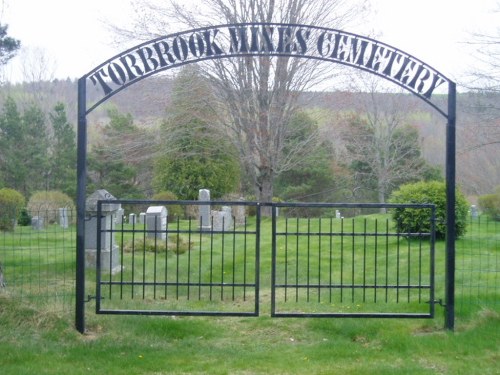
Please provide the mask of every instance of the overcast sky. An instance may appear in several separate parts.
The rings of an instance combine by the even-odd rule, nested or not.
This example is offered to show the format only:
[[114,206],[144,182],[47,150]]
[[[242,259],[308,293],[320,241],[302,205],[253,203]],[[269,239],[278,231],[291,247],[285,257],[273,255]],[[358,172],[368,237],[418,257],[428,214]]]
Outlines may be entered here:
[[[125,49],[111,46],[112,37],[103,22],[123,23],[132,18],[128,14],[129,0],[4,0],[0,15],[0,23],[9,25],[8,34],[20,40],[24,49],[20,55],[10,62],[5,74],[7,80],[18,81],[23,79],[22,67],[26,66],[27,56],[41,54],[47,59],[51,74],[45,78],[77,78],[92,70],[95,66]],[[371,0],[372,7],[376,14],[364,24],[365,30],[355,28],[343,30],[361,34],[371,29],[378,34],[377,39],[409,53],[430,65],[451,78],[457,79],[474,64],[472,50],[465,42],[470,39],[470,32],[486,32],[493,33],[500,24],[500,13],[493,12],[500,0],[481,0],[469,1],[447,0]]]

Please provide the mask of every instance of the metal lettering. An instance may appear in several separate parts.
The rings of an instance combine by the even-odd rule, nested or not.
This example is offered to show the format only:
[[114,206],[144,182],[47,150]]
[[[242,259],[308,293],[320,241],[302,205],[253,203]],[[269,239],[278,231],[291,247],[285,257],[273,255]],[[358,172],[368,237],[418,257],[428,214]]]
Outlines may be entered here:
[[108,65],[108,75],[115,84],[120,85],[120,86],[125,84],[127,79],[126,74],[122,67],[118,64],[116,63],[112,63]]
[[106,95],[110,94],[113,90],[108,86],[103,77],[103,76],[108,77],[105,73],[103,68],[101,68],[101,69],[97,71],[89,77],[89,78],[94,85],[95,86],[99,83],[105,94]]
[[[128,54],[120,58],[120,61],[125,68],[129,78],[129,80],[133,80],[137,78],[137,76],[142,76],[144,73],[142,69],[138,66],[137,65],[137,61],[136,57],[132,54]],[[132,70],[133,68],[135,71],[135,75]]]
[[219,47],[215,41],[215,39],[220,30],[216,29],[212,31],[214,32],[208,31],[206,31],[203,33],[207,50],[206,54],[207,56],[220,55],[224,54],[224,51]]
[[[160,66],[159,60],[153,57],[154,50],[148,47],[137,49],[137,53],[141,60],[144,67],[144,72],[147,73],[154,71]],[[151,62],[152,66],[151,68],[150,64]]]
[[189,42],[189,48],[192,54],[196,57],[201,57],[205,52],[205,47],[204,40],[203,36],[197,33],[190,35]]
[[250,24],[248,25],[230,25],[189,31],[151,41],[150,44],[141,45],[134,51],[111,60],[103,67],[89,73],[88,78],[93,85],[101,87],[106,96],[138,79],[161,70],[189,62],[195,62],[206,58],[236,55],[298,55],[303,57],[333,61],[367,70],[386,77],[425,98],[429,99],[436,88],[449,81],[446,78],[412,57],[385,44],[362,37],[332,29],[326,29],[303,25],[271,24]]
[[172,64],[176,63],[175,62],[175,59],[170,52],[170,48],[169,44],[164,41],[160,41],[162,42],[154,43],[153,47],[156,52],[159,59],[160,65],[162,68],[167,66],[168,65],[167,61]]
[[247,29],[242,27],[239,28],[229,28],[230,38],[230,47],[229,49],[230,53],[248,53],[247,34]]

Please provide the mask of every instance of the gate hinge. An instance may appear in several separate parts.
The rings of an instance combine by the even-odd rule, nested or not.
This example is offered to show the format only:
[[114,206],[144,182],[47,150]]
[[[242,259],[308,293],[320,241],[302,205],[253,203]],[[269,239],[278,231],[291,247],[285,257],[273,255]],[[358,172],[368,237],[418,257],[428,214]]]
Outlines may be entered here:
[[[96,301],[97,297],[98,296],[92,295],[88,295],[86,300],[83,302],[89,302],[95,299]],[[100,298],[101,300],[105,298],[103,297]]]
[[[446,307],[446,304],[444,304],[442,299],[438,299],[433,301],[432,302],[433,304],[437,304],[443,307]],[[430,304],[431,302],[432,301],[429,301],[425,302]]]

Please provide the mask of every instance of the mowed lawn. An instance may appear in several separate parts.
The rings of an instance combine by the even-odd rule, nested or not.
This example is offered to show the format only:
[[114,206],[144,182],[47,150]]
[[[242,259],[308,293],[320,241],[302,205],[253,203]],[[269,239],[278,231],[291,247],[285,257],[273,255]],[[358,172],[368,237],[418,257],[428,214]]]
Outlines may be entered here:
[[[261,308],[260,317],[212,317],[107,315],[96,315],[94,311],[95,300],[86,304],[86,333],[82,335],[74,329],[74,313],[67,308],[63,311],[56,306],[17,298],[6,288],[0,292],[0,374],[288,374],[500,374],[500,314],[495,303],[484,306],[472,304],[461,308],[456,320],[455,332],[444,331],[443,308],[437,305],[435,319],[325,318],[271,318],[270,313],[270,290],[268,281],[262,282],[260,294]],[[436,297],[442,298],[443,244],[438,242],[436,252]],[[270,266],[261,269],[261,280],[270,275]],[[261,242],[263,249],[269,246],[269,236],[263,235]],[[88,294],[94,293],[94,280],[89,276]],[[457,294],[457,306],[462,306],[462,300],[470,297]],[[310,249],[314,256],[318,255],[313,245]],[[155,253],[148,252],[145,257],[156,257]],[[224,255],[231,260],[231,252]],[[188,253],[173,256],[184,256]]]

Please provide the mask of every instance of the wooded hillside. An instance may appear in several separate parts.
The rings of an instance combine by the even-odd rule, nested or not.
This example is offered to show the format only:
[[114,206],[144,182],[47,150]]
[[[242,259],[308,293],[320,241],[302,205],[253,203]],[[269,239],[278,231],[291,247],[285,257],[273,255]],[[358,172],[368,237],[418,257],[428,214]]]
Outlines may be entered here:
[[[492,192],[495,186],[500,185],[500,111],[497,104],[500,98],[499,94],[459,93],[457,99],[457,182],[467,195],[474,196]],[[102,127],[109,122],[108,111],[112,107],[121,113],[131,115],[136,126],[147,128],[158,127],[165,117],[171,101],[172,79],[164,77],[153,77],[140,82],[118,94],[91,113],[88,118],[91,142],[98,138]],[[376,102],[389,106],[396,106],[404,111],[411,125],[418,130],[423,157],[428,163],[444,170],[445,146],[445,119],[423,101],[408,94],[378,93]],[[316,118],[324,136],[331,139],[338,149],[342,148],[340,133],[345,127],[345,114],[350,113],[361,113],[366,110],[366,101],[374,99],[367,93],[337,92],[316,92],[302,94],[300,98],[301,105]],[[76,127],[77,109],[77,81],[68,79],[49,82],[38,82],[13,85],[6,84],[0,88],[0,109],[7,97],[11,97],[19,104],[27,106],[34,102],[48,113],[58,102],[62,102],[65,106],[69,121]],[[93,93],[89,91],[89,102],[91,102]]]

